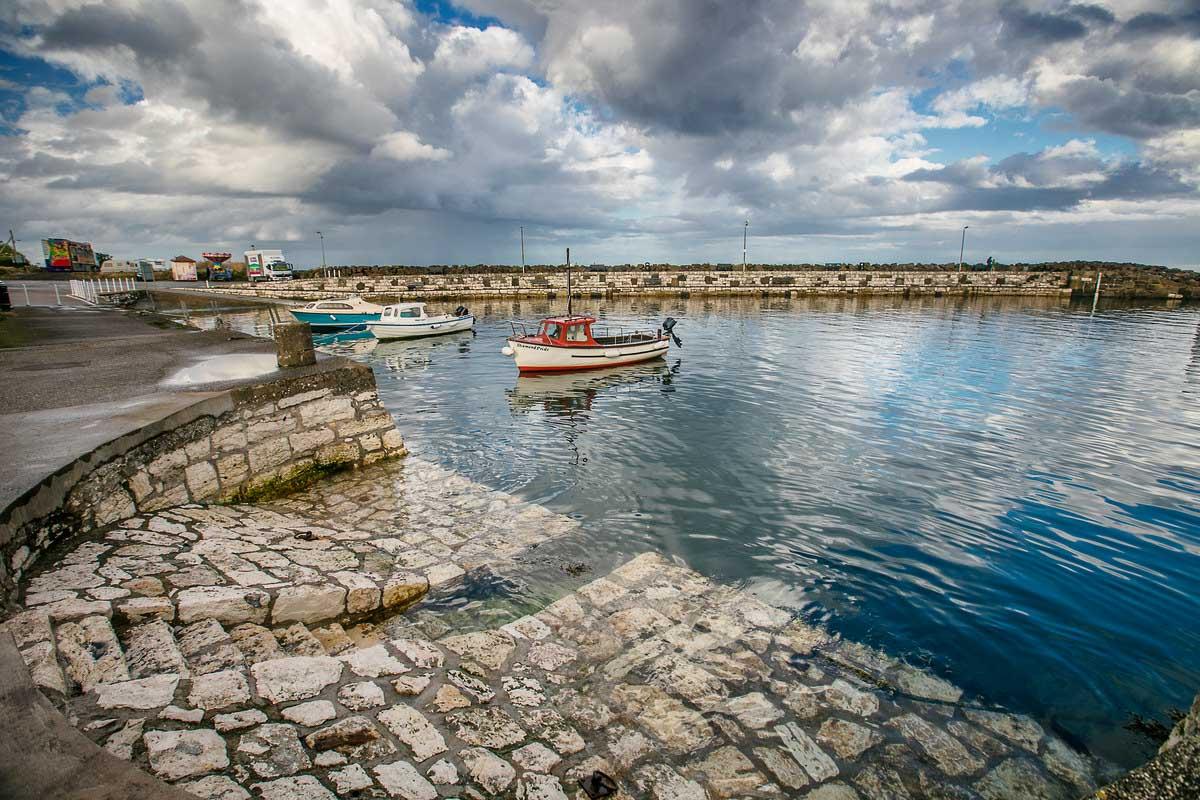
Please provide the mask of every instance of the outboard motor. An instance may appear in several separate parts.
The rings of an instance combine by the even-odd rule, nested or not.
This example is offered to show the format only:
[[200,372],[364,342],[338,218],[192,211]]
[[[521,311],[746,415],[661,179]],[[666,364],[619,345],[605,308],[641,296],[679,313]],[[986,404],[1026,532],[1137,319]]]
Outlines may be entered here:
[[662,324],[662,330],[671,337],[672,340],[678,347],[682,347],[682,342],[678,336],[672,331],[678,322],[673,318],[667,317]]
[[467,316],[469,313],[468,307],[461,305],[454,310],[454,316],[460,317]]

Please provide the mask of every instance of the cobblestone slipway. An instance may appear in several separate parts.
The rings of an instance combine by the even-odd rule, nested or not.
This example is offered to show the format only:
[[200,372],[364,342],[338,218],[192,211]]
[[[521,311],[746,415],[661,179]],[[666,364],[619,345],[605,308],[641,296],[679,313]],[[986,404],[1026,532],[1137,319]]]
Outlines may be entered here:
[[482,566],[497,570],[532,545],[574,531],[578,523],[411,458],[339,478],[282,502],[257,506],[188,505],[126,520],[78,544],[25,584],[24,611],[6,623],[42,691],[62,705],[71,722],[102,746],[202,798],[284,800],[377,797],[430,800],[441,797],[587,798],[582,782],[599,770],[616,779],[620,796],[681,800],[735,797],[1041,799],[1079,797],[1094,789],[1094,765],[1026,717],[965,705],[956,686],[870,649],[838,638],[656,554],[644,554],[531,615],[494,629],[455,633],[430,614],[402,615],[432,587],[447,586]]

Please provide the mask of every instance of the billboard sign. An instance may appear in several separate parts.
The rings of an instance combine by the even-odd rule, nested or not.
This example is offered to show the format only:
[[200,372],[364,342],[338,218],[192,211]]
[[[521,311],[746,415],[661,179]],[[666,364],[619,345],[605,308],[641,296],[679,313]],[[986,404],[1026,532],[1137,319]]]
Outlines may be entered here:
[[94,271],[98,265],[91,243],[76,242],[64,239],[43,239],[42,244],[46,270],[55,271]]

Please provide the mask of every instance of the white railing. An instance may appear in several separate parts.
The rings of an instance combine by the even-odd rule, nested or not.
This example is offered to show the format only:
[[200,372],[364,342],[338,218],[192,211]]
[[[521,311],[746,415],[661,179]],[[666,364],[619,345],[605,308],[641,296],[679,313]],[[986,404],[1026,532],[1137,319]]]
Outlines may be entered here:
[[93,305],[100,303],[106,295],[138,291],[137,280],[130,278],[100,278],[90,280],[70,279],[70,296]]

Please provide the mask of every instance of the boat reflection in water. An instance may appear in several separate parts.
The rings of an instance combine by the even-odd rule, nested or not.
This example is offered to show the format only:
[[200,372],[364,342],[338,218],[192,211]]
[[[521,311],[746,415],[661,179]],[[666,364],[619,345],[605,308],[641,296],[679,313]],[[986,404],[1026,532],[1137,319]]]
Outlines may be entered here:
[[316,335],[312,336],[314,347],[331,354],[348,357],[365,356],[371,353],[380,342],[367,330],[362,330]]
[[639,384],[659,383],[663,392],[673,392],[673,382],[680,369],[680,362],[669,365],[661,361],[580,372],[523,375],[517,378],[515,387],[506,391],[511,411],[515,413],[526,413],[539,409],[554,415],[565,415],[591,410],[594,400],[600,395],[620,392]]
[[472,331],[467,330],[438,336],[410,339],[399,339],[380,342],[373,352],[373,361],[394,372],[428,369],[436,354],[448,355],[452,353],[464,354],[469,353],[474,336]]

